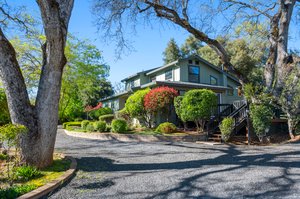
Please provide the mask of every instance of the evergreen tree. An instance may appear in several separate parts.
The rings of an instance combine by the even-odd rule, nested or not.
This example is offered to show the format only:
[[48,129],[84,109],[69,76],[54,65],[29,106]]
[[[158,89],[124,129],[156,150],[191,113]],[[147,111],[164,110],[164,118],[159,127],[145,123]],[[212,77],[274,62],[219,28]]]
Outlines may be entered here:
[[183,57],[187,57],[194,54],[198,54],[198,52],[199,48],[203,47],[203,46],[199,40],[197,39],[192,35],[191,35],[184,41],[186,42],[182,45],[181,49],[181,53]]
[[169,63],[177,60],[181,57],[180,52],[180,50],[177,44],[174,39],[175,38],[171,38],[167,45],[167,46],[164,52],[163,53],[163,58],[164,64],[168,64]]

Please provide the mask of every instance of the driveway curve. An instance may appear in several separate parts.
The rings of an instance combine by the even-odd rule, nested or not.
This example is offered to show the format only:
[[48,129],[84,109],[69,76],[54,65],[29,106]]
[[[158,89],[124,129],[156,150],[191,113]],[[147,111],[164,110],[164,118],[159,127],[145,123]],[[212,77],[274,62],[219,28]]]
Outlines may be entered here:
[[136,199],[180,198],[184,199],[201,198],[300,198],[300,143],[266,147],[217,145],[213,146],[193,143],[147,143],[104,141],[69,137],[63,131],[59,129],[56,144],[56,151],[71,155],[78,160],[78,171],[73,179],[65,186],[47,198],[75,198]]

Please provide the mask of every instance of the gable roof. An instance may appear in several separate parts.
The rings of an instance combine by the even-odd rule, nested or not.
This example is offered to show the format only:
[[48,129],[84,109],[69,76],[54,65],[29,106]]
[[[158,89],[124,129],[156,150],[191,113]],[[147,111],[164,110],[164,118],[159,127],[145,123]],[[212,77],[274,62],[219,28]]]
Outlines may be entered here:
[[181,60],[179,59],[175,61],[174,61],[163,66],[159,67],[154,70],[150,71],[147,73],[145,74],[148,75],[149,75],[162,70],[167,68],[176,64]]
[[157,66],[156,68],[154,68],[147,70],[135,73],[136,74],[131,75],[128,77],[121,80],[121,82],[123,82],[138,76],[141,74],[145,73],[145,74],[158,68]]
[[239,81],[237,78],[230,74],[226,72],[220,68],[214,65],[206,60],[202,58],[198,55],[192,55],[186,58],[179,59],[177,60],[162,66],[151,69],[144,71],[139,72],[126,78],[120,81],[123,82],[124,82],[128,80],[138,76],[139,75],[145,73],[143,74],[147,75],[147,76],[155,73],[168,68],[177,64],[182,61],[188,60],[193,58],[197,59],[201,62],[205,64],[215,70],[223,74],[224,74],[231,79],[236,82],[239,83]]

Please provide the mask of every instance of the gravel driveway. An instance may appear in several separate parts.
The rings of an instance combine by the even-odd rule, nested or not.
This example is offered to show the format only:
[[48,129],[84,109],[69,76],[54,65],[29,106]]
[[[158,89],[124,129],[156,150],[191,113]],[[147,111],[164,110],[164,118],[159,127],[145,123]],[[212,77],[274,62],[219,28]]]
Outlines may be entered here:
[[48,198],[102,198],[106,199],[117,198],[123,199],[162,198],[182,198],[186,199],[195,198],[296,198],[300,198],[300,144],[295,144],[267,147],[257,147],[217,145],[213,146],[201,144],[185,143],[125,143],[114,141],[101,141],[70,137],[59,130],[56,145],[57,151],[63,152],[76,158],[78,162],[78,171],[75,177],[65,186]]

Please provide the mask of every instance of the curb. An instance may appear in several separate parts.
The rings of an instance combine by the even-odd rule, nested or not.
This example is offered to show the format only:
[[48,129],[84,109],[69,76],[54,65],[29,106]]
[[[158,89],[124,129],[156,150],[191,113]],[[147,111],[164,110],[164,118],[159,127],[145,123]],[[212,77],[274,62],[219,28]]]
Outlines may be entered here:
[[71,160],[70,168],[61,176],[55,180],[52,181],[36,189],[17,198],[18,199],[37,199],[42,197],[48,194],[53,191],[64,183],[71,178],[76,170],[77,166],[77,162],[74,158],[70,156],[66,156],[67,159]]
[[64,132],[69,136],[88,139],[93,139],[105,141],[111,140],[115,140],[123,142],[188,142],[205,141],[206,139],[206,135],[195,135],[177,136],[173,136],[153,135],[142,135],[126,134],[106,133],[85,133],[69,131],[64,129]]

